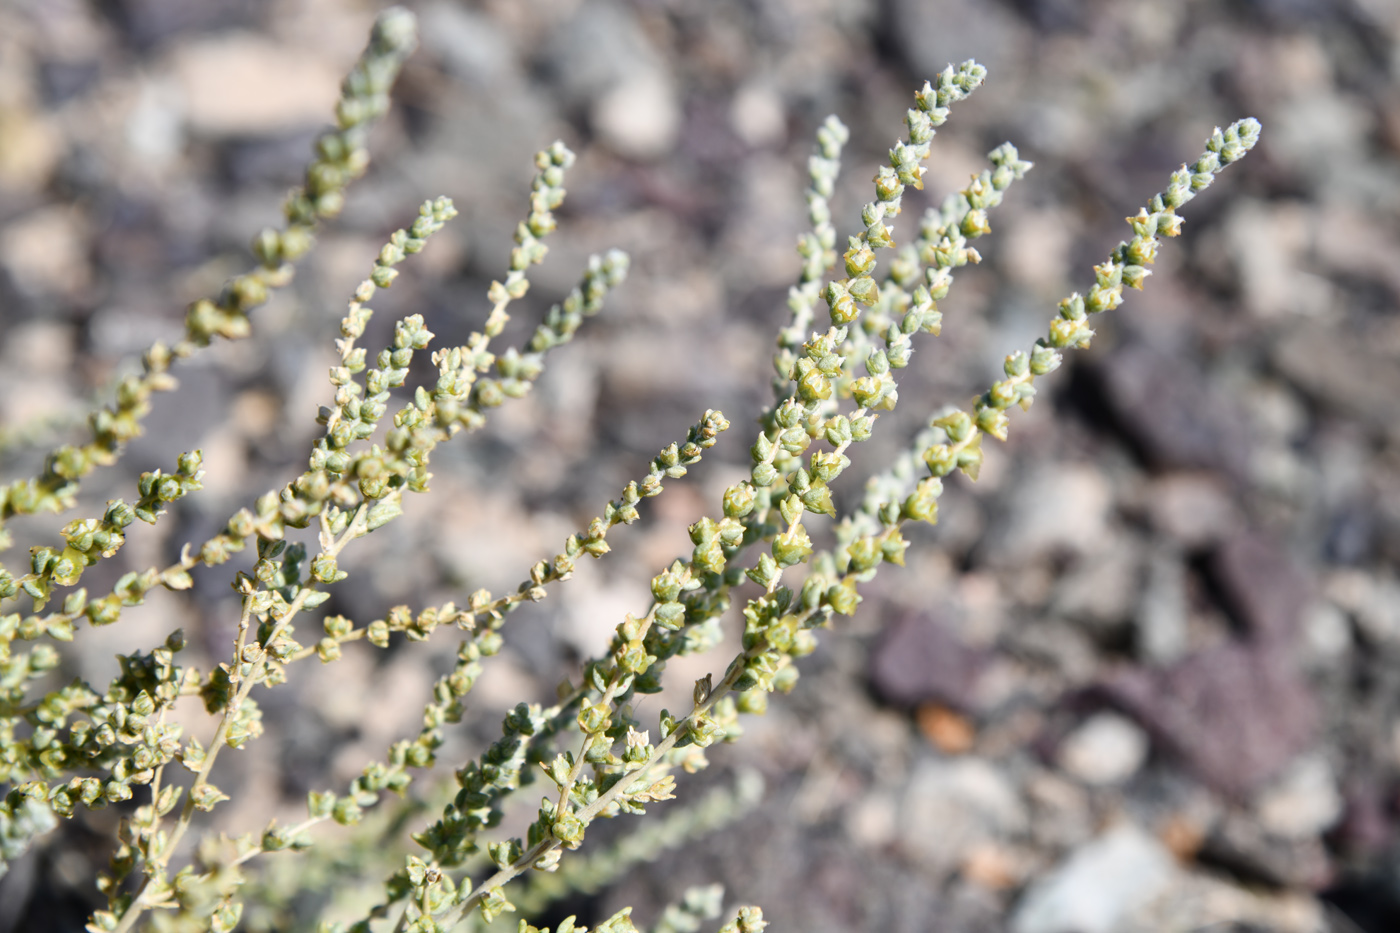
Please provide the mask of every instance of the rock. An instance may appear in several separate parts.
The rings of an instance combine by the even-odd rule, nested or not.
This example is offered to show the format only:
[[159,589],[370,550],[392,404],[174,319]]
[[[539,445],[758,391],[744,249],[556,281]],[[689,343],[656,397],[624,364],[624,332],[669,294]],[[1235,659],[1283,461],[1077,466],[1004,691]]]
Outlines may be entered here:
[[1150,904],[1126,919],[1119,933],[1161,933],[1168,930],[1198,933],[1358,933],[1354,928],[1340,926],[1319,900],[1301,892],[1289,891],[1275,892],[1255,886],[1246,887],[1214,873],[1192,871],[1178,873],[1171,884]]
[[1038,620],[1033,624],[1015,626],[1002,640],[1002,647],[1036,667],[1051,667],[1059,689],[1069,686],[1086,686],[1098,675],[1101,665],[1101,653],[1083,630],[1062,620],[1051,618]]
[[906,788],[903,804],[899,812],[899,837],[902,850],[934,872],[948,871],[961,864],[974,845],[1024,831],[1027,821],[1024,806],[1014,787],[996,766],[984,759],[973,757],[962,757],[950,760],[926,759],[916,766]]
[[1298,759],[1270,786],[1264,789],[1255,799],[1253,807],[1261,826],[1271,834],[1284,839],[1297,840],[1317,837],[1333,825],[1342,814],[1343,803],[1332,768],[1321,754],[1313,753]]
[[1080,222],[1080,217],[1067,211],[1053,209],[1023,210],[1008,220],[998,256],[998,263],[1008,278],[1035,294],[1057,295],[1063,292],[1068,281],[1071,264],[1072,233]]
[[92,278],[92,272],[87,253],[89,237],[86,218],[71,208],[51,206],[38,209],[17,219],[7,226],[0,237],[0,256],[5,270],[22,291],[30,295],[59,296],[72,300],[80,298],[87,290]]
[[1177,870],[1170,852],[1152,836],[1132,824],[1121,824],[1076,850],[1051,873],[1034,883],[1016,906],[1009,925],[1012,933],[1115,933],[1125,917],[1150,902],[1172,882]]
[[1051,611],[1080,623],[1098,642],[1109,645],[1122,641],[1124,631],[1133,613],[1135,600],[1140,587],[1141,545],[1134,537],[1122,535],[1114,538],[1102,549],[1081,559],[1060,581],[1051,600]]
[[194,131],[212,135],[257,135],[331,123],[342,77],[339,68],[304,49],[288,47],[251,35],[227,34],[180,45],[174,56],[174,70],[185,100],[185,117]]
[[1284,840],[1263,831],[1252,818],[1237,812],[1232,812],[1219,822],[1206,840],[1198,856],[1201,862],[1223,868],[1246,880],[1286,887],[1303,887],[1317,889],[1325,886],[1333,874],[1325,847],[1315,838],[1300,840]]
[[1081,0],[1013,0],[1011,5],[1040,30],[1049,32],[1077,30],[1083,26],[1088,16],[1087,4]]
[[42,61],[39,66],[39,76],[45,102],[50,107],[55,107],[75,97],[83,95],[96,83],[100,75],[101,63],[95,60],[67,60],[59,59]]
[[1338,201],[1323,202],[1313,242],[1317,258],[1331,271],[1383,283],[1394,297],[1400,297],[1400,270],[1393,261],[1400,245],[1380,216],[1369,215],[1358,206],[1343,204]]
[[1275,318],[1285,315],[1316,315],[1326,310],[1333,300],[1333,289],[1327,279],[1307,270],[1306,256],[1315,219],[1308,208],[1296,202],[1271,204],[1241,198],[1236,201],[1223,225],[1226,247],[1233,259],[1243,286],[1245,306],[1258,318]]
[[1214,474],[1203,472],[1172,472],[1153,479],[1146,494],[1148,517],[1154,529],[1172,538],[1185,548],[1197,548],[1213,543],[1236,527],[1240,519],[1234,501],[1225,487]]
[[1131,439],[1147,463],[1159,469],[1202,469],[1222,471],[1232,476],[1246,476],[1249,459],[1248,423],[1242,412],[1227,398],[1211,390],[1203,373],[1187,357],[1167,354],[1143,343],[1122,347],[1095,367],[1105,401],[1120,430]]
[[1146,579],[1134,619],[1137,656],[1150,665],[1162,667],[1179,661],[1188,651],[1190,609],[1187,588],[1187,569],[1180,556],[1169,549],[1160,549],[1149,561]]
[[731,125],[736,135],[750,146],[757,148],[778,145],[785,139],[787,128],[787,117],[783,99],[775,89],[764,84],[754,83],[741,87],[734,97],[729,114]]
[[1305,662],[1312,668],[1320,670],[1335,667],[1349,652],[1353,643],[1350,623],[1345,613],[1330,601],[1320,600],[1309,605],[1304,612],[1301,644]]
[[1055,771],[1036,769],[1025,782],[1025,795],[1032,809],[1031,826],[1032,841],[1038,848],[1062,851],[1084,844],[1094,832],[1094,822],[1091,816],[1089,794],[1083,787],[1062,777]]
[[998,64],[1018,55],[1027,36],[1023,25],[999,5],[966,0],[899,0],[888,5],[890,19],[888,35],[920,80],[933,77],[951,63],[957,64],[972,57],[996,74]]
[[898,836],[899,812],[896,800],[887,793],[874,791],[862,794],[852,805],[846,808],[843,822],[846,833],[857,845],[870,850],[881,850]]
[[1238,796],[1252,791],[1277,774],[1312,741],[1318,717],[1315,701],[1306,684],[1281,654],[1257,646],[1223,644],[1194,655],[1165,672],[1123,671],[1105,685],[1108,696],[1144,725],[1193,768],[1197,774],[1221,792]]
[[1057,554],[1085,554],[1099,550],[1105,542],[1112,494],[1106,479],[1100,470],[1089,464],[1055,463],[1036,466],[1016,485],[1001,525],[991,536],[992,542],[987,549],[987,559],[992,563],[1023,563]]
[[[1279,168],[1308,184],[1323,187],[1320,200],[1352,201],[1377,194],[1376,179],[1361,154],[1365,151],[1365,141],[1375,126],[1375,115],[1364,101],[1316,87],[1293,96],[1271,114],[1272,143]],[[1305,289],[1307,298],[1312,299],[1319,291],[1317,284],[1332,285],[1328,280],[1315,276],[1297,280]],[[1307,221],[1310,226],[1317,221],[1310,216]],[[1261,231],[1268,237],[1271,231]]]
[[301,182],[319,131],[308,127],[288,132],[235,138],[219,148],[219,160],[222,173],[233,186],[240,188],[258,184],[283,183],[290,186]]
[[513,46],[513,36],[489,17],[452,3],[437,2],[426,7],[421,14],[421,35],[425,50],[438,58],[452,75],[473,86],[488,87],[507,77],[513,77],[518,71],[517,53]]
[[870,679],[875,691],[889,703],[903,707],[912,707],[938,701],[961,711],[975,707],[977,683],[986,664],[986,654],[963,645],[939,615],[907,613],[885,629],[870,658]]
[[1024,879],[1028,868],[1027,861],[1023,854],[1005,846],[989,843],[973,847],[960,868],[960,877],[986,889],[1001,890],[1014,887]]
[[1355,864],[1378,864],[1377,856],[1394,846],[1395,834],[1395,822],[1393,814],[1394,790],[1371,774],[1352,774],[1347,779],[1343,794],[1344,807],[1341,818],[1327,835],[1330,848],[1348,858]]
[[1373,575],[1360,570],[1336,571],[1327,581],[1325,587],[1327,595],[1331,601],[1351,615],[1364,639],[1375,646],[1400,644],[1400,581],[1391,576]]
[[681,130],[681,105],[666,56],[655,46],[630,7],[608,0],[593,0],[584,4],[547,39],[540,59],[546,73],[553,78],[559,99],[568,106],[587,110],[591,127],[606,144],[625,157],[641,160],[653,159],[672,149]]
[[671,150],[679,133],[681,122],[681,110],[676,90],[668,75],[659,69],[638,70],[608,90],[595,101],[590,111],[591,124],[600,139],[621,155],[638,160],[652,160]]
[[1308,322],[1293,329],[1275,343],[1269,357],[1279,372],[1305,394],[1326,406],[1358,417],[1376,429],[1395,431],[1394,400],[1400,396],[1400,367],[1396,367],[1393,352],[1362,334],[1349,332],[1330,323]]
[[27,107],[10,105],[0,107],[0,185],[18,190],[41,190],[53,175],[65,151],[64,138],[54,119]]
[[1100,713],[1091,718],[1065,738],[1058,750],[1057,758],[1060,769],[1091,785],[1120,785],[1136,774],[1146,759],[1149,749],[1149,738],[1135,723],[1120,715],[1112,713]]
[[540,58],[542,69],[555,85],[558,93],[572,107],[595,99],[636,71],[663,67],[660,57],[629,6],[610,0],[590,0],[579,5],[576,13],[566,20],[559,21],[544,43]]
[[183,154],[186,141],[184,131],[184,99],[176,83],[168,79],[148,79],[142,82],[126,118],[124,132],[127,147],[140,161],[145,170],[157,172],[167,169]]
[[1249,0],[1243,5],[1265,18],[1281,25],[1306,28],[1343,16],[1343,12],[1329,3],[1312,0]]
[[1324,551],[1329,562],[1338,565],[1357,565],[1366,563],[1374,553],[1379,519],[1373,503],[1367,497],[1341,505],[1329,516],[1325,534]]
[[940,751],[949,755],[964,754],[972,749],[976,741],[976,728],[969,718],[939,703],[920,704],[916,712],[916,722],[921,733]]
[[606,652],[619,622],[646,604],[649,594],[643,586],[629,579],[600,580],[598,574],[577,574],[570,586],[572,597],[560,610],[560,618],[556,623],[556,635],[583,658],[597,657]]
[[1257,533],[1240,533],[1226,540],[1211,556],[1210,565],[1211,574],[1221,591],[1226,607],[1245,628],[1250,637],[1261,642],[1287,646],[1295,641],[1301,622],[1301,615],[1311,598],[1312,588],[1305,574],[1275,542]]
[[256,21],[262,5],[256,0],[116,0],[110,5],[113,17],[121,25],[129,41],[141,49],[147,49],[181,33],[210,31],[235,25],[250,26]]

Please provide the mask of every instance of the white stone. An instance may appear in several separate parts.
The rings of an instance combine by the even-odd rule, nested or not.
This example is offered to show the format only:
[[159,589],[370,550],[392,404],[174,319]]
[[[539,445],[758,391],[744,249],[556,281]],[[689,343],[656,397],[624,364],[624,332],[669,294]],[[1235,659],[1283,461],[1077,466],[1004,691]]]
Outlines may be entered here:
[[128,114],[124,128],[127,146],[142,163],[163,168],[179,156],[185,143],[183,128],[183,96],[176,82],[168,78],[152,79],[143,83]]
[[426,50],[438,56],[452,73],[467,82],[480,86],[490,86],[505,77],[515,77],[518,70],[517,53],[512,44],[512,36],[488,16],[451,3],[436,2],[423,9],[421,15],[421,35]]
[[1008,276],[1019,284],[1037,293],[1062,291],[1070,268],[1070,256],[1079,217],[1074,213],[1052,208],[1024,211],[1010,221],[1002,249]]
[[1319,315],[1332,303],[1332,287],[1326,279],[1307,271],[1303,260],[1315,218],[1308,208],[1296,203],[1265,203],[1241,198],[1232,210],[1223,227],[1228,249],[1237,267],[1244,286],[1245,305],[1258,317],[1267,318],[1290,314]]
[[1066,551],[1079,554],[1095,551],[1106,539],[1108,513],[1112,504],[1112,494],[1107,481],[1100,471],[1090,464],[1062,464],[1043,465],[1025,476],[1013,495],[1008,524],[1000,538],[999,554],[1010,560],[1023,560],[1056,551]]
[[0,237],[0,260],[17,285],[26,293],[77,296],[88,286],[91,276],[87,255],[87,220],[73,208],[52,206],[37,209],[11,222]]
[[1312,604],[1304,614],[1303,623],[1303,644],[1309,660],[1321,668],[1341,660],[1352,647],[1351,625],[1345,612],[1329,601],[1321,600]]
[[1063,863],[1030,887],[1013,912],[1010,927],[1012,933],[1117,933],[1126,917],[1148,903],[1170,884],[1178,870],[1171,854],[1158,840],[1133,824],[1122,823],[1074,851]]
[[735,96],[730,108],[730,122],[737,135],[745,142],[754,147],[763,147],[782,142],[786,132],[786,115],[782,99],[772,88],[759,84],[743,86]]
[[1238,523],[1238,512],[1229,492],[1215,475],[1209,473],[1173,472],[1152,481],[1146,499],[1152,526],[1187,547],[1200,547],[1215,541]]
[[1332,768],[1321,754],[1310,754],[1299,759],[1275,782],[1261,793],[1254,804],[1261,826],[1273,835],[1288,839],[1306,839],[1316,837],[1330,827],[1341,815],[1343,803]]
[[959,863],[968,849],[976,843],[1023,831],[1027,823],[1027,814],[1022,800],[1008,779],[990,762],[975,756],[955,759],[928,759],[917,766],[906,788],[898,829],[903,849],[933,871],[949,870]]
[[1169,549],[1160,549],[1149,561],[1145,582],[1135,617],[1138,655],[1146,662],[1160,666],[1171,664],[1187,654],[1189,630],[1189,604],[1186,569],[1180,556]]
[[593,127],[602,139],[617,152],[627,157],[646,160],[662,156],[674,146],[681,123],[680,106],[668,77],[658,71],[639,71],[624,79],[597,99],[591,112]]
[[1146,759],[1149,749],[1149,740],[1144,731],[1126,717],[1113,713],[1101,713],[1092,717],[1067,737],[1059,748],[1058,761],[1063,770],[1086,783],[1094,785],[1111,785],[1123,783],[1137,773]]
[[875,792],[863,796],[847,810],[844,821],[847,834],[856,844],[868,849],[882,849],[898,836],[900,818],[898,808],[894,800],[887,793]]
[[181,45],[174,57],[174,72],[184,99],[185,118],[194,130],[214,135],[261,134],[332,123],[343,70],[314,56],[308,49],[284,46],[253,35],[234,33]]

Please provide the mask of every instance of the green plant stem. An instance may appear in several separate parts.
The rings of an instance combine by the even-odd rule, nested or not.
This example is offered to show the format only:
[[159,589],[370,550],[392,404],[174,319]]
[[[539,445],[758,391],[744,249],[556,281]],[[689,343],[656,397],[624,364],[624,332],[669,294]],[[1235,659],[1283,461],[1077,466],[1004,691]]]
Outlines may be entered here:
[[[244,597],[235,646],[234,659],[229,670],[229,682],[235,693],[225,708],[195,780],[187,793],[177,823],[171,830],[159,863],[148,867],[146,882],[121,917],[113,933],[128,933],[144,911],[157,905],[145,903],[145,899],[155,883],[157,873],[163,874],[170,857],[191,825],[196,808],[196,792],[207,784],[220,751],[226,745],[229,728],[251,691],[261,681],[255,676],[244,676],[245,663],[251,672],[264,656],[245,662],[243,657],[251,621],[251,594]],[[344,533],[321,553],[335,558],[350,541],[364,534],[364,521],[368,511],[368,503],[360,505]],[[314,590],[310,587],[303,587],[274,628],[266,642],[271,643],[301,609],[306,599]]]

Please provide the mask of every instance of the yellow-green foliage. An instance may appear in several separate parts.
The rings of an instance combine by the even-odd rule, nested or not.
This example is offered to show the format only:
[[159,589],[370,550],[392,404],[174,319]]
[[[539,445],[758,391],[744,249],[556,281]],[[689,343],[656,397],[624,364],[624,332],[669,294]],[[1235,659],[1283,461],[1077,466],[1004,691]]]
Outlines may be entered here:
[[[478,591],[441,607],[396,610],[375,621],[328,616],[310,640],[294,623],[330,597],[343,551],[400,514],[406,493],[427,493],[435,447],[483,424],[493,409],[529,392],[551,352],[567,342],[627,275],[627,256],[615,251],[589,261],[578,285],[518,349],[493,346],[547,247],[573,154],[557,142],[538,153],[528,216],[517,228],[507,276],[490,288],[491,312],[464,344],[437,348],[420,315],[398,320],[391,345],[372,353],[360,346],[375,294],[457,213],[445,197],[425,202],[410,226],[393,234],[348,306],[330,379],[334,393],[302,474],[237,511],[214,537],[187,545],[177,563],[123,576],[107,593],[81,589],[84,570],[117,552],[132,521],[157,522],[167,504],[200,491],[201,453],[180,455],[172,473],[144,473],[133,502],[112,501],[101,516],[69,521],[51,545],[33,548],[29,569],[0,569],[0,780],[10,791],[0,807],[0,856],[10,861],[63,817],[133,798],[141,803],[122,823],[110,869],[96,882],[109,901],[89,929],[231,930],[241,921],[245,865],[262,853],[314,847],[319,823],[359,824],[387,791],[405,794],[418,771],[435,764],[445,726],[470,713],[466,700],[511,611],[570,577],[579,559],[607,555],[609,529],[640,518],[638,506],[696,463],[730,425],[719,411],[705,411],[686,437],[662,448],[645,473],[504,596]],[[861,214],[862,226],[839,255],[828,202],[848,132],[834,116],[820,128],[808,195],[811,231],[799,240],[803,272],[788,296],[792,322],[779,333],[774,397],[751,444],[752,471],[690,528],[694,551],[654,575],[651,605],[619,621],[609,651],[584,665],[553,707],[520,703],[504,721],[501,738],[475,762],[454,762],[459,791],[413,838],[421,848],[385,882],[381,907],[353,929],[447,930],[475,911],[488,920],[512,907],[506,885],[525,871],[555,869],[599,818],[643,813],[676,796],[675,771],[702,767],[707,746],[739,736],[739,714],[763,712],[771,692],[791,690],[805,656],[834,616],[857,612],[863,586],[887,564],[904,564],[906,522],[935,522],[943,478],[957,469],[976,478],[986,436],[1005,440],[1012,406],[1030,407],[1038,379],[1059,367],[1064,349],[1089,345],[1092,316],[1119,306],[1125,288],[1141,288],[1161,241],[1180,232],[1179,208],[1254,145],[1260,127],[1251,119],[1212,134],[1205,152],[1128,220],[1132,235],[1095,268],[1092,287],[1063,300],[1044,337],[1005,358],[1004,375],[967,408],[939,417],[908,452],[870,482],[860,507],[839,515],[830,490],[850,464],[847,455],[899,401],[898,382],[919,341],[940,332],[939,307],[959,268],[980,258],[972,242],[990,232],[989,214],[1030,167],[1009,143],[992,150],[988,167],[905,235],[894,230],[907,187],[920,188],[934,132],[983,81],[984,68],[967,61],[922,86]],[[227,796],[209,780],[216,758],[262,734],[257,692],[284,684],[312,656],[333,664],[349,641],[426,640],[449,628],[460,641],[455,667],[437,681],[417,735],[405,736],[347,787],[310,793],[305,821],[231,839],[204,837],[191,864],[175,864],[178,845]],[[391,84],[414,44],[414,17],[398,9],[382,13],[300,187],[287,200],[285,228],[260,232],[252,243],[258,266],[189,308],[184,337],[146,352],[143,372],[122,382],[114,404],[91,417],[92,440],[52,452],[43,474],[0,487],[0,520],[68,511],[85,474],[120,457],[148,411],[150,395],[175,387],[170,368],[213,340],[247,336],[251,310],[289,280],[319,221],[340,211],[344,189],[368,164],[365,127],[387,109]],[[79,682],[39,696],[29,686],[57,664],[57,644],[81,638],[85,627],[117,624],[154,587],[188,589],[192,571],[228,564],[242,605],[227,660],[203,674],[181,664],[182,635],[123,657],[120,675],[104,688]],[[725,668],[694,683],[690,708],[665,712],[648,728],[631,716],[633,698],[660,691],[668,659],[718,645],[721,617],[738,602],[743,648]],[[505,798],[540,776],[550,793],[517,838],[497,831]],[[667,913],[663,929],[691,929],[718,911],[716,893],[702,888]],[[181,695],[201,696],[211,722],[201,742],[167,716]],[[836,546],[818,553],[802,523],[809,512],[837,519]],[[746,803],[733,795],[681,826],[714,825]],[[747,907],[724,930],[758,931],[762,915]],[[410,362],[430,352],[436,377],[414,384]],[[287,528],[318,530],[315,548],[286,542]],[[597,930],[634,930],[625,910]],[[172,779],[176,765],[195,774],[187,790]],[[527,889],[536,902],[549,885]]]

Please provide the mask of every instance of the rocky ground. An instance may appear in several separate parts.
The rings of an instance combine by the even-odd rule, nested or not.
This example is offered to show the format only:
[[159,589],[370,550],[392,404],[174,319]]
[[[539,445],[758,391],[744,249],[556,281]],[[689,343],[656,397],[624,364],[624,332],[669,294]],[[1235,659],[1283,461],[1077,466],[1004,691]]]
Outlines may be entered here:
[[[528,303],[537,312],[567,292],[587,255],[617,244],[633,254],[632,278],[574,345],[555,355],[536,392],[439,457],[433,494],[366,545],[331,606],[356,618],[512,586],[710,406],[736,425],[700,468],[649,506],[644,524],[614,533],[615,553],[512,620],[507,650],[477,688],[482,714],[449,748],[469,755],[516,700],[544,697],[626,612],[646,606],[646,579],[689,546],[685,529],[744,468],[753,418],[767,399],[772,341],[797,264],[806,158],[821,118],[836,112],[853,130],[834,207],[838,230],[849,231],[916,85],[949,62],[976,57],[991,75],[935,140],[927,187],[905,222],[980,169],[982,154],[1008,138],[1037,166],[994,215],[981,267],[961,271],[938,338],[920,342],[896,411],[856,463],[866,471],[889,459],[940,404],[964,403],[1043,330],[1060,295],[1083,288],[1134,212],[1218,125],[1251,114],[1265,125],[1261,146],[1186,210],[1185,236],[1167,244],[1145,293],[1132,295],[990,455],[979,483],[950,483],[938,527],[918,538],[903,573],[883,572],[857,618],[827,635],[797,684],[695,786],[757,771],[768,789],[742,819],[569,904],[590,922],[627,903],[648,924],[688,884],[723,881],[729,902],[760,902],[775,929],[1046,933],[1186,930],[1370,933],[1400,929],[1400,575],[1400,226],[1400,4],[1392,0],[594,0],[423,1],[423,41],[371,146],[376,161],[290,291],[257,313],[254,340],[213,348],[184,367],[124,464],[87,483],[88,502],[130,494],[131,476],[201,446],[208,490],[92,576],[98,585],[214,532],[230,512],[301,468],[343,304],[385,237],[426,197],[449,194],[463,213],[386,295],[367,345],[381,342],[394,313],[422,312],[442,342],[460,341],[482,320],[487,282],[502,275],[537,149],[560,137],[579,152],[560,229]],[[34,470],[150,342],[176,334],[183,307],[244,266],[249,235],[275,219],[375,12],[349,0],[15,0],[0,7],[0,461],[6,479]],[[270,736],[229,762],[221,827],[245,831],[296,812],[307,789],[340,784],[417,720],[427,683],[453,649],[444,642],[307,669],[265,699]],[[0,882],[0,930],[80,930],[112,817],[104,812],[52,836]],[[199,665],[221,657],[237,614],[224,577],[206,571],[187,602],[161,598],[116,628],[83,634],[65,672],[105,681],[115,652],[151,646],[182,625]],[[53,536],[49,522],[16,522],[17,549]],[[348,699],[334,689],[354,677],[372,686]]]

